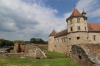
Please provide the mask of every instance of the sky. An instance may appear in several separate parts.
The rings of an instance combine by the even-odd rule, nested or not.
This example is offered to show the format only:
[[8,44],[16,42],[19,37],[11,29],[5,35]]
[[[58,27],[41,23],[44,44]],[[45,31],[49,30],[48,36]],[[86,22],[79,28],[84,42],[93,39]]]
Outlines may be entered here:
[[76,9],[77,8],[81,14],[84,8],[84,11],[88,14],[86,14],[88,18],[87,22],[89,22],[100,23],[100,0],[0,0],[0,38],[2,38],[8,40],[23,40],[28,41],[32,38],[41,38],[45,40],[46,42],[48,39],[48,37],[54,28],[57,31],[55,32],[63,31],[61,30],[67,29],[67,25],[66,18],[67,18],[71,15],[73,8],[74,10],[74,4]]

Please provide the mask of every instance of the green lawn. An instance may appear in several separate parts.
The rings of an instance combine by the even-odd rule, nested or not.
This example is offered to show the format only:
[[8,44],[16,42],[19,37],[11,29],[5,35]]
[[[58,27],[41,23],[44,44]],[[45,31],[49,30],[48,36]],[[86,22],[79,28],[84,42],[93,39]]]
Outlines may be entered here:
[[[65,55],[59,53],[51,52],[45,50],[45,51],[47,54],[47,59],[34,59],[33,57],[19,58],[0,58],[0,66],[81,66],[77,64],[76,64],[71,61],[71,59],[67,58],[65,58]],[[51,56],[51,57],[50,58],[50,56]]]

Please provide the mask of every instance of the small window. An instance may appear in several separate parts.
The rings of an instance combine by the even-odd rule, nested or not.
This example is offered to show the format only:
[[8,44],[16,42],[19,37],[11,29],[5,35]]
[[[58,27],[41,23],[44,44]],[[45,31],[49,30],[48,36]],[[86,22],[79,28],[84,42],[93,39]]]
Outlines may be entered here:
[[81,59],[83,58],[79,55],[78,54],[79,59]]
[[86,26],[85,29],[86,31]]
[[87,39],[89,38],[88,36]]
[[77,18],[77,23],[80,23],[80,18]]
[[72,24],[72,18],[70,21],[70,24]]
[[67,40],[67,36],[65,40],[66,42]]
[[71,40],[71,38],[68,39]]
[[64,41],[65,43],[65,39],[64,37]]
[[81,39],[79,38],[81,37],[77,37],[77,40]]
[[63,39],[62,37],[62,41],[63,43]]
[[80,30],[80,26],[77,26],[77,30]]
[[71,27],[70,26],[70,30],[73,31],[73,28]]
[[96,39],[96,35],[93,35],[94,42]]

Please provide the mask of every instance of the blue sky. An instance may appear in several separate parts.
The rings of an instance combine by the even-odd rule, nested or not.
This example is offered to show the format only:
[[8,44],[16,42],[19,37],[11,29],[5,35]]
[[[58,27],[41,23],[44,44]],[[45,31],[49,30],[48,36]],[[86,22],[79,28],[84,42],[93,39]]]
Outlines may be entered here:
[[57,15],[56,13],[57,17],[59,17],[63,16],[66,12],[69,12],[73,9],[74,5],[79,1],[77,0],[47,0],[45,4],[50,7],[54,9],[57,9],[58,11]]
[[66,18],[68,18],[72,12],[72,11],[74,7],[75,4],[76,6],[76,7],[79,11],[81,13],[83,9],[84,9],[87,14],[88,19],[87,22],[95,22],[100,23],[100,0],[0,0],[0,38],[3,38],[9,40],[30,40],[30,38],[43,38],[44,40],[48,40],[48,36],[52,31],[54,29],[58,32],[67,28]]

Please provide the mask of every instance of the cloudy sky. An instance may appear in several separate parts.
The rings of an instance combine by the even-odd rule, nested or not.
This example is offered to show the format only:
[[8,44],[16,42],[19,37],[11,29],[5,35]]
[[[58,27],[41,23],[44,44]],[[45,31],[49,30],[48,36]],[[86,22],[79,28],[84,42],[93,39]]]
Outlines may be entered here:
[[0,0],[0,38],[3,38],[9,40],[30,40],[30,38],[41,38],[47,41],[48,40],[48,36],[52,31],[54,29],[58,32],[67,28],[66,18],[68,18],[68,17],[71,13],[74,7],[75,4],[76,6],[76,7],[81,13],[83,9],[84,9],[87,14],[88,20],[88,22],[98,22],[99,24],[100,20],[100,0]]

